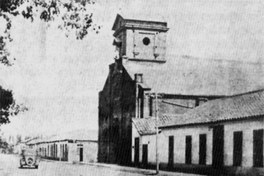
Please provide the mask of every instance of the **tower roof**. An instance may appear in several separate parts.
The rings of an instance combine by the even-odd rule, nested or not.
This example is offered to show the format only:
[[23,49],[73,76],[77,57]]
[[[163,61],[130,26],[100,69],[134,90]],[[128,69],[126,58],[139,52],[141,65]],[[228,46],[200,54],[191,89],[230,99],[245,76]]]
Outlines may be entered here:
[[156,31],[164,31],[164,32],[168,31],[169,28],[167,28],[167,22],[157,21],[144,20],[140,20],[128,18],[124,18],[119,14],[117,14],[115,21],[113,25],[112,30],[114,30],[115,31],[114,36],[115,36],[120,32],[125,29],[140,29]]

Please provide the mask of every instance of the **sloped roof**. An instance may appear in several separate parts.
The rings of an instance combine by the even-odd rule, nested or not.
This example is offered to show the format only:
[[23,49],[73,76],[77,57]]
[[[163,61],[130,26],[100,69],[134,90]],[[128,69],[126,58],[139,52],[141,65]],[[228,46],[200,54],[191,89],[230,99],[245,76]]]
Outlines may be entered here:
[[167,23],[166,19],[159,14],[150,14],[146,13],[148,14],[138,13],[127,13],[123,12],[118,14],[117,13],[116,18],[114,24],[112,28],[113,31],[114,29],[115,23],[116,23],[118,19],[120,19],[125,20],[123,19],[130,20],[147,21],[152,22],[156,22]]
[[231,61],[208,59],[203,59],[186,56],[168,56],[165,63],[142,62],[138,61],[127,60],[123,62],[124,67],[127,71],[132,79],[134,79],[134,73],[142,73],[144,84],[148,85],[151,89],[151,91],[155,91],[159,93],[187,95],[223,95],[227,96],[247,92],[264,88],[264,79],[262,79],[264,75],[264,65],[262,64],[248,63],[236,61]]
[[88,130],[76,130],[78,131],[74,131],[60,134],[54,135],[41,139],[36,139],[29,142],[27,144],[45,143],[46,142],[62,141],[69,140],[86,141],[97,141],[98,139],[98,133],[96,131]]
[[23,142],[23,143],[30,144],[32,144],[39,140],[39,138],[30,138],[32,139],[28,139],[24,141]]
[[184,114],[180,116],[174,117],[176,116],[169,116],[172,120],[168,122],[160,127],[168,127],[185,125],[198,124],[209,123],[223,121],[237,120],[241,119],[258,117],[264,115],[264,90],[260,90],[258,91],[252,92],[239,95],[232,96],[225,98],[213,100],[207,102],[193,109],[188,111]]
[[[148,118],[132,118],[132,121],[135,126],[135,127],[140,135],[148,135],[155,134],[156,132],[156,118],[154,117],[150,117]],[[167,122],[172,120],[170,116],[161,116],[159,117],[158,126],[161,126],[167,123]]]

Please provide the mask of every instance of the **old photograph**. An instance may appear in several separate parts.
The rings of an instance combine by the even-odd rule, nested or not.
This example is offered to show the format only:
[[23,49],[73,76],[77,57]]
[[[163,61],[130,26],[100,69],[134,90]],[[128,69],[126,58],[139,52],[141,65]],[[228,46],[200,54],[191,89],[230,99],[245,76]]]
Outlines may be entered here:
[[260,0],[83,0],[0,0],[0,176],[141,176],[145,175],[178,176],[216,175],[221,176],[264,176],[264,170],[264,1]]

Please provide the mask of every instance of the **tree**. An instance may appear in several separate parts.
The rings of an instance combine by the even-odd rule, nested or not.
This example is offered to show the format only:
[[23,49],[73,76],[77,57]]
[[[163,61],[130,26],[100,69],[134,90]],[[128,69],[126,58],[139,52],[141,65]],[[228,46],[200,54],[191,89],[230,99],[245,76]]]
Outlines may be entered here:
[[5,140],[4,142],[0,136],[0,149],[4,150],[4,151],[8,149],[8,144]]
[[22,105],[20,105],[16,104],[15,100],[14,100],[12,91],[3,89],[0,85],[0,124],[10,123],[8,122],[10,122],[9,118],[10,116],[17,115],[19,112],[28,110],[27,108]]
[[58,29],[64,30],[67,37],[70,31],[75,31],[76,39],[82,40],[88,33],[88,29],[92,28],[97,34],[100,27],[93,23],[92,18],[94,14],[88,11],[89,5],[96,3],[92,0],[0,0],[0,25],[2,20],[5,24],[5,29],[2,34],[0,32],[0,63],[5,64],[3,65],[11,66],[12,64],[11,60],[15,60],[15,58],[10,58],[10,54],[6,46],[8,42],[12,42],[11,30],[12,26],[12,18],[15,17],[21,16],[33,22],[35,17],[39,18],[45,22],[52,22],[58,20],[62,22],[58,25]]
[[18,134],[16,137],[17,139],[16,140],[16,144],[18,144],[22,142],[22,136]]

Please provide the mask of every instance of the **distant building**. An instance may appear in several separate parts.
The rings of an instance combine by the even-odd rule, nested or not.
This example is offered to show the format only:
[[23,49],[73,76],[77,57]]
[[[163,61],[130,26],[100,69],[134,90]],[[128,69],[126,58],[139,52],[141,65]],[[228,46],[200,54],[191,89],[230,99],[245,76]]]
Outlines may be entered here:
[[[98,162],[126,164],[132,164],[132,152],[133,148],[132,123],[132,118],[141,119],[156,116],[156,104],[160,115],[165,114],[182,114],[210,100],[216,99],[235,94],[255,90],[264,84],[259,79],[260,75],[264,76],[262,65],[248,64],[241,62],[206,59],[201,59],[188,56],[177,56],[177,48],[175,48],[175,55],[166,56],[166,38],[168,29],[167,22],[135,20],[117,15],[113,27],[115,39],[113,43],[116,47],[118,54],[114,63],[110,64],[108,77],[102,90],[99,94],[99,141]],[[152,93],[157,93],[158,97],[157,102]]]
[[78,131],[70,132],[58,135],[56,135],[42,139],[35,139],[28,142],[27,141],[27,145],[31,148],[35,148],[41,156],[42,157],[48,159],[65,161],[72,162],[97,162],[98,142],[98,134],[94,131],[80,130]]
[[[264,121],[264,90],[252,92],[231,96],[224,98],[210,101],[182,115],[166,117],[172,119],[160,127],[161,131],[159,138],[159,149],[160,163],[162,168],[173,170],[193,172],[212,175],[220,174],[225,175],[263,175],[264,173]],[[151,153],[147,159],[148,164],[155,165],[155,158],[153,158],[154,153]],[[143,141],[145,145],[148,145],[147,141]]]

